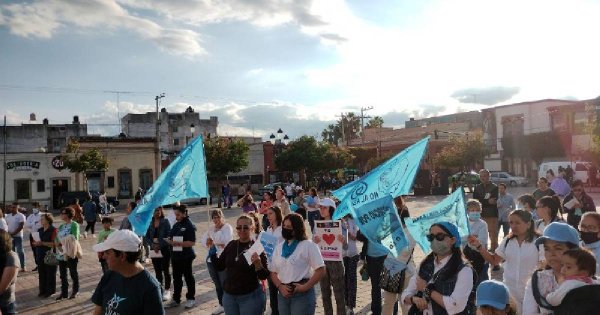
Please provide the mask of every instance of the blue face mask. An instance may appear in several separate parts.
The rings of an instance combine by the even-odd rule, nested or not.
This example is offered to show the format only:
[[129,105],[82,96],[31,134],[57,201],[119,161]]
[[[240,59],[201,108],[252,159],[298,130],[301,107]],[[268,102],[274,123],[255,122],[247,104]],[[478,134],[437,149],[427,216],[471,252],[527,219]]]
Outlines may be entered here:
[[479,212],[468,212],[468,216],[470,220],[475,221],[480,219],[481,217],[481,213]]

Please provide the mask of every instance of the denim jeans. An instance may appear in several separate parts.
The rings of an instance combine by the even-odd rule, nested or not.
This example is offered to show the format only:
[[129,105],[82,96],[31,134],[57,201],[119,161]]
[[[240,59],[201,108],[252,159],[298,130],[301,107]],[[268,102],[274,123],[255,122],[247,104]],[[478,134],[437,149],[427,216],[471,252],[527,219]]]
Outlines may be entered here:
[[224,291],[223,300],[223,305],[226,315],[238,315],[242,314],[255,315],[262,315],[265,307],[265,294],[263,290],[261,285],[258,285],[256,289],[252,292],[247,294],[239,295],[231,295]]
[[15,251],[18,255],[20,262],[21,269],[25,269],[25,256],[23,246],[23,238],[18,236],[13,236],[13,251]]
[[214,266],[207,257],[207,268],[209,272],[210,277],[215,285],[215,287],[218,299],[219,305],[223,306],[223,284],[225,279],[226,273],[225,271],[217,271]]
[[0,307],[0,310],[1,314],[6,315],[12,315],[17,314],[16,309],[16,304],[14,301],[13,303],[9,303],[8,305]]
[[278,296],[278,303],[279,313],[283,315],[314,315],[316,307],[316,296],[314,287],[306,292],[302,293],[296,293],[289,298],[285,298],[280,293]]
[[352,257],[343,257],[344,266],[345,284],[345,297],[346,305],[350,308],[356,308],[357,283],[357,266],[359,259],[359,255],[356,255]]

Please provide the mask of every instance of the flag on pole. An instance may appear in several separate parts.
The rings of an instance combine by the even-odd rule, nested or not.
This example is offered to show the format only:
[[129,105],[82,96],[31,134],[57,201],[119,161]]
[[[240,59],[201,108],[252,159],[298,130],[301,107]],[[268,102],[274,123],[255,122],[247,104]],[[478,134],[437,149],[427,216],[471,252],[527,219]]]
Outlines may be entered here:
[[405,218],[405,223],[408,230],[411,235],[420,246],[425,254],[430,252],[430,243],[425,236],[429,234],[430,227],[435,223],[445,221],[452,223],[457,226],[461,239],[469,235],[469,227],[466,209],[466,204],[464,196],[464,189],[461,187],[455,191],[455,192],[427,211],[418,217],[414,218]]
[[427,148],[428,142],[430,137],[428,136],[399,153],[365,175],[356,181],[350,183],[333,192],[334,196],[341,201],[334,214],[334,220],[339,219],[350,213],[352,209],[358,209],[363,205],[370,202],[384,197],[388,195],[395,197],[402,195],[406,195],[410,192],[422,158]]
[[138,205],[129,216],[130,221],[134,232],[138,235],[145,235],[150,223],[155,209],[160,206],[171,204],[184,199],[193,198],[201,198],[209,196],[206,168],[206,163],[202,136],[198,136],[194,141],[182,150],[177,158],[172,162],[156,180],[140,201]]
[[371,241],[369,247],[373,243],[379,244],[387,249],[394,257],[398,257],[403,249],[409,245],[408,241],[404,233],[399,216],[391,195],[387,195],[382,198],[375,200],[363,205],[357,209],[353,209],[353,216],[358,227],[361,233]]

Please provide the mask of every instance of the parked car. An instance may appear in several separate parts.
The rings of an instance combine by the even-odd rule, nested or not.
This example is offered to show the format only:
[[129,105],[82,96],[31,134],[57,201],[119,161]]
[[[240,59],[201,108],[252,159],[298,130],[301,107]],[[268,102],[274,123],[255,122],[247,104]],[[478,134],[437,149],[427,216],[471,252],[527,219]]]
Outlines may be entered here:
[[503,171],[492,171],[490,175],[490,181],[495,184],[503,183],[508,186],[514,187],[519,186],[527,186],[528,182],[528,178],[513,175]]
[[179,201],[183,204],[190,205],[206,205],[207,203],[207,198],[203,197],[201,198],[192,198],[186,199]]
[[548,170],[552,169],[555,175],[557,175],[559,167],[566,168],[569,164],[571,167],[574,170],[573,175],[573,179],[580,180],[584,183],[589,183],[589,169],[592,165],[591,162],[581,161],[574,162],[564,161],[554,161],[552,162],[544,162],[540,164],[538,171],[540,176],[545,176]]
[[457,182],[457,185],[462,185],[463,187],[467,187],[471,191],[473,190],[475,186],[479,184],[480,182],[479,174],[475,171],[465,172],[462,171],[450,176],[448,180],[451,186],[452,185],[453,180]]
[[68,192],[64,192],[60,194],[59,199],[59,206],[60,208],[65,207],[71,205],[74,201],[74,200],[78,198],[80,206],[81,204],[82,206],[86,199],[90,194],[88,191],[72,191]]
[[271,183],[264,186],[258,189],[259,194],[261,197],[264,193],[265,192],[272,192],[273,194],[274,186],[278,186],[282,188],[284,187],[282,182],[274,182],[276,183]]

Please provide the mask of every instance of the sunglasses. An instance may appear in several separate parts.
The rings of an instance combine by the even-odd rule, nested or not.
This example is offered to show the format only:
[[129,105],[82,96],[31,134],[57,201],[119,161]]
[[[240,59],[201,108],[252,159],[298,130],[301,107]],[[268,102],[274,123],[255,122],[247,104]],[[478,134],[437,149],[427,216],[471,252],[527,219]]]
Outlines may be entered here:
[[439,241],[443,241],[446,237],[450,237],[452,236],[443,233],[439,233],[437,234],[432,234],[426,235],[427,240],[430,242],[431,242],[435,239]]
[[213,221],[215,219],[219,219],[222,217],[220,216],[214,216],[212,217]]
[[236,230],[249,230],[250,228],[250,226],[246,225],[240,225],[236,227]]

